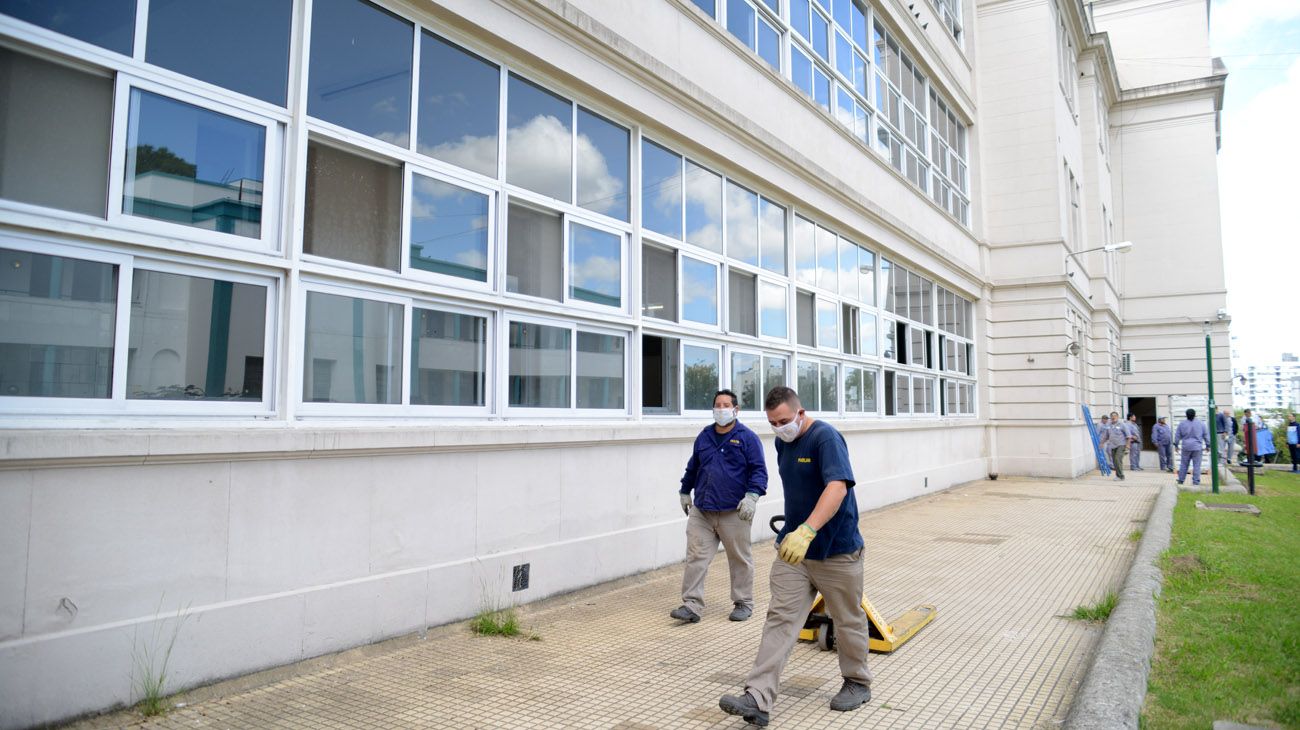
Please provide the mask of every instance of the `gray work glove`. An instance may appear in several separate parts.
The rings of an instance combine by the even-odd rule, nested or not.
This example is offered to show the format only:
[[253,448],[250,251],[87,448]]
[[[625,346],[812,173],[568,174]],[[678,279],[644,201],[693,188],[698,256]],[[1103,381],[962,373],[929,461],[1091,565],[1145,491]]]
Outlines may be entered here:
[[752,522],[756,510],[756,506],[759,499],[759,494],[752,492],[748,492],[740,502],[737,507],[739,518],[743,521],[748,522]]
[[680,503],[684,513],[688,515],[692,504],[691,494],[687,493],[679,493]]

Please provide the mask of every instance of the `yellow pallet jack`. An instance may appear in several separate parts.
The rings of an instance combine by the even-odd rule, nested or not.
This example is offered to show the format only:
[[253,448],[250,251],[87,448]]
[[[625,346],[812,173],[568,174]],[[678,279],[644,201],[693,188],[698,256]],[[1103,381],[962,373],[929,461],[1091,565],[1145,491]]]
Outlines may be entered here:
[[[894,651],[914,636],[937,616],[937,607],[931,604],[920,604],[906,611],[892,621],[886,622],[864,594],[861,604],[869,620],[869,650],[886,653]],[[835,649],[835,631],[833,621],[826,611],[824,598],[819,592],[814,600],[804,626],[799,635],[800,640],[815,642],[821,650],[828,651]],[[779,533],[778,523],[784,523],[784,514],[772,517],[769,524],[773,531]]]

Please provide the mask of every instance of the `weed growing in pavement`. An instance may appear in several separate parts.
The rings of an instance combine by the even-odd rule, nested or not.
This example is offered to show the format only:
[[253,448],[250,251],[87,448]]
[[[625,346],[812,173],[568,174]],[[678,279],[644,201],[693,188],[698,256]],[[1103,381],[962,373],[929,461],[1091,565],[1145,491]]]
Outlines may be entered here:
[[[188,616],[188,606],[178,609],[174,620],[167,622],[157,618],[161,611],[162,598],[153,624],[152,633],[143,644],[139,641],[138,630],[132,645],[132,684],[140,699],[137,706],[142,714],[150,717],[163,714],[168,708],[164,702],[170,658],[181,629]],[[169,622],[171,626],[170,635],[165,637],[165,626]]]
[[1102,622],[1106,621],[1117,604],[1118,600],[1116,593],[1110,591],[1102,600],[1091,606],[1081,605],[1075,608],[1070,617],[1076,620]]
[[1140,528],[1131,532],[1128,536],[1128,540],[1135,543],[1139,541],[1143,537],[1143,532]]

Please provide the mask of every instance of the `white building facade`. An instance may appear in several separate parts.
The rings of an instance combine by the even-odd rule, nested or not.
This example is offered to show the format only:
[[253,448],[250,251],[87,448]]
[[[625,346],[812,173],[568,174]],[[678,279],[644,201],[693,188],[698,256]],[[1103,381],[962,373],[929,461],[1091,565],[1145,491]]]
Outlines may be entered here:
[[[0,725],[25,726],[138,700],[132,659],[181,619],[170,669],[173,690],[467,618],[488,602],[527,601],[679,561],[685,544],[674,490],[717,388],[736,390],[747,422],[761,428],[761,395],[778,383],[796,387],[807,409],[846,434],[865,510],[996,473],[1074,476],[1095,466],[1080,408],[1165,411],[1172,398],[1206,394],[1203,322],[1208,322],[1221,400],[1229,393],[1215,158],[1224,72],[1209,59],[1207,2],[1049,0],[927,0],[909,8],[896,0],[250,0],[221,7],[117,0],[0,5],[0,537]],[[783,504],[775,479],[754,523],[755,540]],[[1203,65],[1145,66],[1152,54],[1203,57]],[[1135,243],[1125,255],[1100,250],[1123,240]]]
[[1278,360],[1270,363],[1248,364],[1241,362],[1234,363],[1233,380],[1234,401],[1241,407],[1249,407],[1256,410],[1267,409],[1291,409],[1300,405],[1300,358],[1291,353],[1283,353]]

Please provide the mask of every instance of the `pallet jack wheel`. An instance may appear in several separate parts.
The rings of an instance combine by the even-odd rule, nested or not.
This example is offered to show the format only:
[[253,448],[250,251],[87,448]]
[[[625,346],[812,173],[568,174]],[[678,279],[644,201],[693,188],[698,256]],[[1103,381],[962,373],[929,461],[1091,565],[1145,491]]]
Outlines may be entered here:
[[816,632],[816,641],[819,648],[824,651],[832,651],[835,647],[835,640],[833,624],[828,621],[818,625]]

